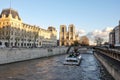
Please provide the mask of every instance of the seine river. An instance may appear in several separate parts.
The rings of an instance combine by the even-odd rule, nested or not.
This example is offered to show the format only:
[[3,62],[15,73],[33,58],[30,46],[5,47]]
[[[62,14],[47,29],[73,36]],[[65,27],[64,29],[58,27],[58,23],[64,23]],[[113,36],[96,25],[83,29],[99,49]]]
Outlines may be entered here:
[[0,80],[114,80],[111,76],[104,68],[94,56],[94,55],[90,53],[91,54],[82,54],[82,60],[80,66],[73,66],[67,65],[63,65],[63,62],[66,56],[67,55],[52,56],[54,57],[44,58],[32,60],[21,62],[9,64],[4,65],[0,65]]

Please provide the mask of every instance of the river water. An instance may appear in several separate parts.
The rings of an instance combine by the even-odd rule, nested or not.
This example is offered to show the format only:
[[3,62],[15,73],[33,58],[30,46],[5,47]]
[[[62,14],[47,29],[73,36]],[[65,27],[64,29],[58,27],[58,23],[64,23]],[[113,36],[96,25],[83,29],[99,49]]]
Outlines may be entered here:
[[94,55],[90,53],[88,54],[82,54],[82,60],[80,65],[79,66],[67,65],[63,65],[64,60],[66,56],[66,55],[53,56],[53,57],[44,58],[32,60],[21,62],[9,64],[4,65],[0,65],[0,80],[114,80],[111,76],[104,68],[94,56]]

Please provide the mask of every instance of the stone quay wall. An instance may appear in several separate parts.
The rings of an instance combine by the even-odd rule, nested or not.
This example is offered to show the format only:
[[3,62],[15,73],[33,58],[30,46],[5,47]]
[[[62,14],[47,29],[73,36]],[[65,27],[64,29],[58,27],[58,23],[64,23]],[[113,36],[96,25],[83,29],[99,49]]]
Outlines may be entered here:
[[0,64],[12,63],[13,62],[21,61],[33,59],[44,57],[52,56],[61,54],[65,54],[68,48],[66,47],[58,47],[54,48],[27,48],[29,49],[25,48],[13,48],[9,49],[11,48],[6,48],[0,49]]
[[95,56],[102,64],[112,76],[115,80],[120,80],[120,71],[114,68],[113,65],[109,64],[111,62],[109,62],[104,59],[105,58],[99,55],[101,54],[95,53],[94,54]]

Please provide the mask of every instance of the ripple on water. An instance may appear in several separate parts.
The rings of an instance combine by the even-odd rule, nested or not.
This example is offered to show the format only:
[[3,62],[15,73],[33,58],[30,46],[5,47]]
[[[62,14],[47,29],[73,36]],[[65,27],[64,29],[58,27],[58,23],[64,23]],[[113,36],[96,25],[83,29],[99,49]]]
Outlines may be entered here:
[[[9,78],[8,80],[10,80],[11,77],[11,80],[23,79],[26,80],[113,80],[106,70],[105,70],[103,66],[101,66],[101,65],[93,55],[94,54],[81,54],[83,59],[82,60],[80,66],[75,66],[63,65],[63,62],[66,56],[67,55],[62,55],[46,58],[39,59],[27,61],[21,63],[21,62],[18,63],[5,66],[4,65],[4,70],[2,66],[0,66],[0,80],[7,80],[6,78],[10,77]],[[17,79],[12,79],[15,78]],[[14,71],[15,70],[17,71]],[[23,70],[25,71],[22,71]]]

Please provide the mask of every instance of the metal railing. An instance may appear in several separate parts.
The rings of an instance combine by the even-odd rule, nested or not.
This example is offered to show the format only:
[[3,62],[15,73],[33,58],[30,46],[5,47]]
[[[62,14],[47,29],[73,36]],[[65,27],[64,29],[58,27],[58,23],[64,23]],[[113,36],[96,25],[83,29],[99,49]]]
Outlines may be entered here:
[[120,61],[120,50],[108,48],[102,48],[98,47],[93,49],[96,49],[94,50],[108,56],[116,60]]

